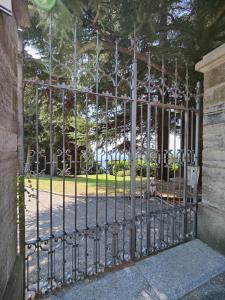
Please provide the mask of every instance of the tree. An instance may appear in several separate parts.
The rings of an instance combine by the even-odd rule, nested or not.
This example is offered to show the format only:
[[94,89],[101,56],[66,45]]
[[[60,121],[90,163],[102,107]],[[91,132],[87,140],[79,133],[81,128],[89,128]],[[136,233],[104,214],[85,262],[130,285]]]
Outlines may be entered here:
[[[100,59],[102,70],[112,70],[114,63],[115,39],[119,39],[120,67],[122,72],[126,74],[127,67],[132,63],[132,52],[129,48],[131,43],[126,37],[133,33],[134,25],[140,40],[140,51],[137,55],[139,62],[139,69],[138,76],[141,81],[146,73],[147,57],[145,53],[150,50],[152,54],[152,72],[159,76],[162,68],[161,63],[164,55],[165,69],[165,76],[171,80],[175,74],[174,56],[177,57],[179,70],[178,81],[185,83],[185,60],[189,67],[189,79],[190,89],[194,90],[196,81],[201,75],[194,73],[194,65],[205,54],[225,41],[225,6],[222,0],[208,0],[206,5],[202,0],[165,0],[155,1],[142,0],[123,1],[115,0],[106,1],[60,0],[52,12],[53,18],[53,38],[54,64],[66,65],[66,69],[61,68],[54,75],[53,80],[71,82],[71,74],[68,69],[72,70],[72,51],[73,27],[75,16],[79,22],[78,39],[78,52],[79,56],[78,63],[84,70],[83,74],[79,79],[79,88],[85,82],[94,89],[94,83],[88,74],[95,69],[95,47],[96,29],[100,36],[100,46],[106,48]],[[48,19],[46,14],[32,6],[32,25],[27,35],[27,40],[32,46],[37,48],[42,57],[42,62],[27,57],[26,77],[34,77],[34,69],[41,69],[41,79],[48,79],[48,61],[44,59],[48,57],[48,48],[44,40],[48,40]],[[163,151],[168,148],[168,142],[166,138],[169,134],[166,125],[162,130],[162,123],[159,121],[158,134],[159,138],[163,131],[164,139],[164,144],[158,147]],[[103,80],[98,88],[101,93],[107,89],[111,92],[115,92],[113,86],[109,86]],[[99,130],[102,144],[104,140],[104,118],[99,120]],[[118,114],[118,126],[122,125],[124,116]],[[100,114],[104,114],[104,104],[98,108]],[[124,85],[120,93],[129,91]],[[110,128],[114,127],[113,118],[109,123]],[[129,141],[126,141],[126,148],[129,152]],[[167,113],[165,113],[165,124],[167,123]],[[157,119],[161,120],[163,116],[159,114]],[[117,145],[120,150],[124,145]],[[60,46],[56,52],[56,44]],[[111,112],[116,108],[110,107]],[[108,138],[113,139],[113,134]],[[140,118],[136,122],[140,124]],[[138,112],[138,119],[141,114]]]

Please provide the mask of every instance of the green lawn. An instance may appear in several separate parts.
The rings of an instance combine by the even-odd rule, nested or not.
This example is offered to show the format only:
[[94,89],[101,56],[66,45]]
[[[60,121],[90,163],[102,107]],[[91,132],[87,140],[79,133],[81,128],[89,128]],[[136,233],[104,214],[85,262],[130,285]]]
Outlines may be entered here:
[[[130,182],[130,176],[116,178],[117,190],[117,195],[124,195],[124,180],[125,182],[125,194],[129,196]],[[77,178],[77,195],[86,195],[86,179],[85,175],[79,175]],[[75,179],[71,177],[66,177],[65,182],[65,193],[70,195],[74,195],[75,187]],[[106,174],[102,174],[98,176],[98,195],[106,195]],[[92,195],[92,196],[96,195],[96,175],[88,175],[88,195]],[[53,177],[53,192],[58,193],[63,193],[63,177]],[[50,191],[50,176],[45,176],[43,177],[39,177],[39,190]],[[115,176],[108,175],[107,186],[108,184],[108,195],[115,195]],[[26,186],[30,185],[34,188],[36,188],[36,179],[33,175],[30,179],[25,181]],[[137,185],[137,190],[138,192],[141,182],[140,178],[136,179]],[[145,179],[143,179],[143,191],[144,189]]]

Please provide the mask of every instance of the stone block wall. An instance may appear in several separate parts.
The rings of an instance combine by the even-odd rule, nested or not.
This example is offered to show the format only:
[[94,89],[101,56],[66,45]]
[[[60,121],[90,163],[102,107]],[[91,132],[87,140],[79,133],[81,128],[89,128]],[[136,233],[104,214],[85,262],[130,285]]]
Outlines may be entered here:
[[212,247],[225,254],[225,44],[203,57],[203,59],[196,66],[196,70],[204,74],[204,97],[203,104],[204,108],[203,117],[203,149],[202,160],[203,164],[202,177],[202,201],[199,206],[198,215],[198,237],[209,244]]
[[13,269],[16,260],[17,248],[17,233],[16,192],[17,153],[17,63],[16,59],[17,53],[17,27],[15,19],[0,11],[0,96],[0,299],[5,290]]
[[17,159],[18,121],[17,108],[18,103],[17,98],[17,85],[18,87],[17,70],[18,42],[18,32],[17,28],[27,23],[28,17],[26,0],[13,0],[13,15],[10,16],[0,10],[0,299],[7,300],[21,300],[23,297],[23,261],[21,256],[17,254],[17,177],[18,163]]

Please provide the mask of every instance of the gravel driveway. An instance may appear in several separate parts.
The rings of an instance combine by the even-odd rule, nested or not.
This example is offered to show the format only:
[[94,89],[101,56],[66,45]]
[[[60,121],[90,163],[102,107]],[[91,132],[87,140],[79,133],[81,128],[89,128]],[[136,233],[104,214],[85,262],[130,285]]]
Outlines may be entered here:
[[[75,198],[71,196],[65,196],[65,232],[69,235],[63,236],[63,199],[62,195],[53,194],[52,224],[53,236],[61,236],[61,238],[52,239],[52,254],[49,240],[50,232],[50,192],[39,191],[39,235],[42,240],[37,248],[37,224],[36,201],[35,197],[30,200],[26,196],[26,241],[33,240],[27,248],[27,284],[30,289],[36,289],[39,275],[39,289],[43,292],[49,289],[50,277],[53,276],[52,284],[56,286],[61,284],[63,281],[69,283],[76,279],[81,279],[87,275],[91,275],[104,270],[104,267],[110,267],[114,265],[130,259],[130,222],[131,203],[129,198],[120,198],[109,197],[106,201],[105,197],[99,197],[98,202],[98,229],[96,232],[96,197],[77,197],[77,225],[78,233],[74,236],[75,222]],[[179,209],[175,209],[169,204],[162,203],[153,197],[149,202],[150,211],[154,212],[148,222],[144,216],[136,220],[136,236],[137,258],[141,252],[145,256],[147,245],[147,223],[149,222],[149,231],[151,247],[149,252],[154,252],[163,247],[167,247],[171,244],[176,243],[182,240],[183,213]],[[146,200],[138,198],[136,201],[136,215],[145,215],[146,209]],[[105,227],[106,219],[106,203],[107,201],[107,220],[110,225]],[[86,210],[87,212],[87,224],[89,229],[85,234],[86,222]],[[157,212],[161,209],[167,213],[159,215]],[[38,258],[39,260],[39,272],[37,272]],[[122,220],[127,220],[124,224]]]

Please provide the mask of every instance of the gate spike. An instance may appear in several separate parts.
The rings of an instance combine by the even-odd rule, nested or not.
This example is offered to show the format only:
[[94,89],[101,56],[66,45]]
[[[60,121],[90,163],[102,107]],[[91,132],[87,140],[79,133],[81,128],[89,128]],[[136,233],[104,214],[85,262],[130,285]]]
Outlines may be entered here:
[[187,62],[185,63],[186,73],[186,77],[185,75],[186,81],[186,95],[185,99],[186,103],[186,107],[188,107],[189,95],[189,71]]
[[164,94],[165,90],[164,92],[165,84],[165,72],[164,59],[164,55],[162,55],[162,72],[161,70],[162,74],[162,102],[164,105]]
[[74,46],[73,49],[73,70],[72,75],[73,73],[72,82],[74,89],[76,89],[77,85],[77,18],[75,18],[74,27],[73,45]]
[[[178,81],[178,69],[177,58],[175,58],[175,94],[174,98],[175,102],[175,105],[177,105],[177,95]],[[176,115],[176,110],[175,112],[175,117]]]

